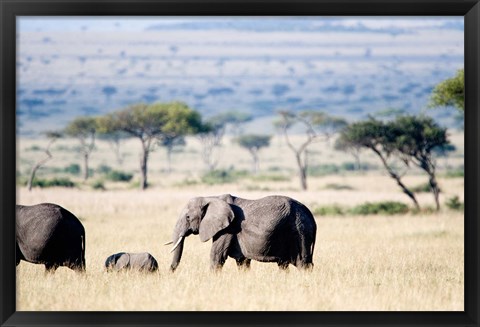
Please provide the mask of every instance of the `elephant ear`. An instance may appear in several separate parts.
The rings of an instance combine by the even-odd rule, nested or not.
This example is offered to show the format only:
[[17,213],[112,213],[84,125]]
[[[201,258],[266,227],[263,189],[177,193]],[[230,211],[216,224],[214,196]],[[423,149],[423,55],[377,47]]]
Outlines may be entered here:
[[218,199],[209,199],[203,209],[205,213],[199,227],[199,234],[201,242],[205,242],[212,238],[216,234],[230,225],[234,218],[234,214],[229,204],[222,200]]

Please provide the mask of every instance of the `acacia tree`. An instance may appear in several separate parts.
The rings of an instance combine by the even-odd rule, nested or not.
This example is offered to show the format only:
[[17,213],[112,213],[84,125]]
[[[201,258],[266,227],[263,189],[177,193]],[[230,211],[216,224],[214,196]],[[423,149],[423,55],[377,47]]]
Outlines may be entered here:
[[463,129],[464,123],[464,98],[465,94],[464,77],[464,68],[457,71],[455,76],[447,79],[443,81],[436,85],[432,92],[430,99],[429,106],[430,108],[451,106],[457,109],[457,114],[454,118],[458,125]]
[[407,165],[412,163],[426,172],[429,178],[429,184],[435,200],[437,210],[440,209],[439,197],[440,189],[437,182],[435,173],[436,169],[436,163],[434,157],[435,150],[443,148],[448,146],[449,142],[447,138],[446,129],[441,127],[434,122],[432,118],[423,116],[399,116],[395,120],[387,122],[382,122],[371,118],[367,121],[359,122],[350,125],[342,131],[339,139],[342,143],[365,148],[372,150],[381,160],[388,173],[397,183],[405,194],[413,201],[416,208],[419,209],[419,205],[413,192],[407,188],[401,180],[402,175],[395,169],[390,159],[393,158],[398,158]]
[[185,139],[183,135],[164,135],[158,142],[159,145],[164,147],[166,148],[167,160],[167,173],[171,173],[172,169],[171,168],[171,158],[174,147],[178,147],[183,146],[186,144]]
[[140,156],[140,169],[141,175],[140,188],[143,190],[148,187],[147,177],[148,167],[147,165],[150,152],[152,151],[156,140],[163,137],[173,137],[181,135],[192,134],[197,132],[201,125],[201,118],[199,113],[189,108],[186,104],[179,102],[169,102],[171,103],[139,104],[131,105],[124,109],[109,114],[106,119],[112,120],[109,124],[111,131],[123,131],[140,140],[142,149]]
[[92,117],[77,117],[72,121],[68,124],[64,130],[64,134],[71,137],[75,138],[79,141],[80,145],[80,151],[83,157],[84,161],[84,173],[83,177],[85,182],[89,176],[89,159],[91,154],[95,147],[95,138],[97,127],[97,122],[96,118]]
[[373,151],[379,158],[391,178],[395,180],[398,185],[407,196],[411,199],[414,204],[415,208],[420,209],[419,205],[414,193],[403,183],[401,179],[405,173],[400,173],[395,167],[394,160],[399,158],[394,145],[395,143],[396,133],[390,126],[371,117],[368,120],[354,123],[347,126],[341,131],[339,138],[339,142],[352,147],[364,148]]
[[362,149],[359,145],[347,142],[342,138],[341,137],[336,139],[334,146],[335,149],[337,150],[346,152],[350,154],[354,157],[355,163],[355,167],[357,171],[361,171],[362,170],[360,158],[360,153]]
[[50,131],[45,133],[47,137],[49,140],[46,147],[44,151],[46,155],[45,157],[35,163],[31,170],[27,185],[28,190],[31,191],[36,172],[40,168],[48,161],[53,157],[51,153],[50,152],[50,148],[57,139],[61,137],[61,132]]
[[443,128],[434,122],[432,118],[423,116],[419,117],[413,116],[402,116],[389,123],[394,131],[395,137],[393,146],[400,154],[405,162],[411,162],[426,172],[429,178],[429,182],[430,188],[434,196],[437,212],[440,208],[439,197],[440,189],[437,182],[435,173],[436,167],[436,162],[434,156],[435,149],[446,147],[449,143],[446,132],[446,128]]
[[239,134],[243,124],[253,119],[252,116],[246,113],[235,111],[226,111],[213,116],[204,121],[200,130],[199,129],[198,138],[202,145],[202,159],[208,171],[214,170],[218,164],[219,160],[217,150],[221,146],[222,140],[228,127],[230,126],[235,134]]
[[124,155],[122,154],[121,149],[122,142],[126,139],[130,137],[130,135],[124,132],[119,130],[115,130],[109,125],[114,122],[106,116],[97,117],[97,134],[99,139],[107,141],[110,147],[114,153],[118,164],[120,165],[123,164]]
[[225,127],[229,127],[233,134],[238,137],[242,132],[244,124],[252,120],[253,116],[247,113],[234,110],[230,110],[219,114],[214,117],[214,119],[223,123]]
[[446,79],[435,86],[431,96],[429,106],[432,107],[436,107],[453,106],[458,110],[463,113],[464,111],[464,69],[459,69],[454,77]]
[[257,175],[259,168],[259,163],[258,152],[261,148],[268,147],[270,143],[271,136],[267,135],[246,134],[248,135],[243,135],[235,139],[238,144],[249,151],[253,159],[252,172]]
[[224,122],[220,121],[214,117],[202,123],[201,128],[197,136],[201,144],[201,152],[202,160],[204,164],[208,171],[213,171],[218,163],[218,158],[216,153],[216,149],[220,147],[222,139],[224,135],[225,131],[225,126]]
[[[303,190],[307,190],[307,170],[308,166],[307,153],[308,146],[317,141],[329,140],[331,136],[347,124],[345,120],[341,118],[331,116],[319,111],[303,111],[296,113],[286,110],[278,111],[280,119],[274,122],[275,127],[281,130],[285,138],[286,144],[294,153],[298,169],[301,188]],[[290,138],[289,133],[294,125],[299,125],[303,127],[305,137],[299,145],[295,145]]]

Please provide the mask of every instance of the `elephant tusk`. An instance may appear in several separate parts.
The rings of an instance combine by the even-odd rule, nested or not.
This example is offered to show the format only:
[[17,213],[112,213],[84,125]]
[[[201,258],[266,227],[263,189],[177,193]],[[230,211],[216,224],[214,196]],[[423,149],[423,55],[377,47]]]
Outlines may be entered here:
[[173,243],[173,241],[169,241],[165,243],[164,244],[164,245],[168,245]]
[[170,253],[174,251],[176,249],[183,239],[183,235],[182,237],[180,237],[171,250]]

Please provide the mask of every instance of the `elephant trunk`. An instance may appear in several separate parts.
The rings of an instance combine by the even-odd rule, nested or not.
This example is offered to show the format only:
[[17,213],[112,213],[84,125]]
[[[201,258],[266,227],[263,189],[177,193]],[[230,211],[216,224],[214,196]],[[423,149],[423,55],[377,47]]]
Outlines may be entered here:
[[171,265],[171,272],[175,271],[180,262],[183,251],[184,241],[187,234],[187,228],[186,223],[184,219],[180,219],[177,223],[174,231],[172,241],[174,245],[171,251],[173,253],[173,257]]
[[172,273],[177,268],[180,262],[183,251],[184,241],[185,238],[184,237],[180,237],[177,241],[179,241],[179,243],[173,252],[173,257],[170,269],[171,269]]

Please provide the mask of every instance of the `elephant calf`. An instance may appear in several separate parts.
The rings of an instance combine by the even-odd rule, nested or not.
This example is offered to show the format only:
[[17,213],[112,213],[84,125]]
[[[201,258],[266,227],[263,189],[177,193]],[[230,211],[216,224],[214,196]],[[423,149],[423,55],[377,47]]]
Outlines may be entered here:
[[48,203],[42,203],[36,205],[28,206],[16,205],[16,262],[17,266],[22,260],[32,263],[44,264],[46,268],[47,272],[54,272],[59,266],[65,266],[76,271],[85,271],[85,231],[84,227],[77,217],[67,210],[59,205]]
[[149,272],[155,272],[158,268],[158,264],[155,258],[151,254],[146,252],[140,253],[129,253],[121,252],[112,255],[107,258],[105,262],[105,266],[108,271],[135,270]]

